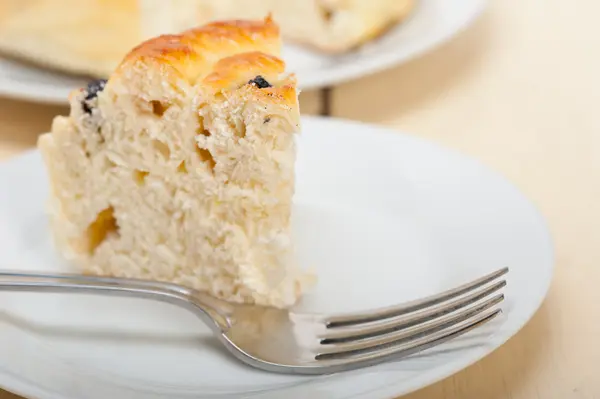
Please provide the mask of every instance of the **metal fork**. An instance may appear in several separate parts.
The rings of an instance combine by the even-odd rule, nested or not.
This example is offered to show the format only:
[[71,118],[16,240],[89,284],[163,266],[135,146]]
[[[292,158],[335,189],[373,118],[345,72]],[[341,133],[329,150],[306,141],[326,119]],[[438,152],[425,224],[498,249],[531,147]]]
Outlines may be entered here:
[[237,358],[250,366],[273,372],[300,374],[326,374],[359,368],[414,354],[441,344],[465,333],[491,320],[502,311],[497,305],[504,300],[504,294],[496,293],[506,286],[506,281],[499,279],[509,271],[507,267],[468,283],[437,295],[400,305],[357,313],[340,315],[300,314],[292,311],[256,306],[231,304],[186,287],[168,283],[133,279],[87,276],[72,274],[52,274],[0,271],[0,291],[24,291],[66,293],[92,293],[146,298],[178,305],[193,312],[210,327],[221,343]]

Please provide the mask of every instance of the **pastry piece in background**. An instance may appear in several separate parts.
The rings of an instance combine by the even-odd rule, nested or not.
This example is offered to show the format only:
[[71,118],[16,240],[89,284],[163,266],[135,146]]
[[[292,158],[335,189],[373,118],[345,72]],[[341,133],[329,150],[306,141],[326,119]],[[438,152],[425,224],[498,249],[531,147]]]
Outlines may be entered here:
[[214,20],[245,19],[261,18],[270,13],[281,28],[284,39],[330,53],[346,52],[378,36],[391,26],[405,19],[413,9],[415,0],[170,0],[1,0],[0,5],[0,52],[49,67],[73,73],[104,77],[108,76],[131,47],[144,40],[163,34],[173,34]]
[[71,73],[107,77],[130,49],[149,36],[144,34],[137,0],[0,0],[0,53],[5,54],[43,66]]
[[239,21],[217,22],[178,34],[158,37],[142,43],[128,54],[107,81],[99,80],[71,94],[70,116],[56,116],[50,133],[40,136],[39,145],[50,177],[51,194],[49,210],[53,235],[63,254],[87,273],[168,281],[190,286],[229,301],[284,307],[294,304],[303,291],[307,276],[294,264],[293,245],[290,235],[290,218],[294,189],[295,135],[299,130],[299,112],[295,77],[285,74],[284,63],[279,59],[280,39],[277,25],[269,17],[263,21]]
[[392,25],[404,20],[412,11],[415,0],[181,0],[175,1],[153,0],[140,0],[142,25],[156,29],[161,33],[175,31],[182,27],[193,26],[199,20],[242,18],[260,18],[269,13],[281,27],[284,38],[289,41],[305,44],[323,51],[337,53],[347,51],[378,36]]

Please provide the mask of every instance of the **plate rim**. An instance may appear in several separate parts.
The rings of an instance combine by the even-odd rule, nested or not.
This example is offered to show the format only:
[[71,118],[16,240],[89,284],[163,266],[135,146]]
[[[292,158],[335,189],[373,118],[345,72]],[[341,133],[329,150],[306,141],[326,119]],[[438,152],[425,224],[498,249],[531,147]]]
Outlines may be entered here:
[[338,68],[327,70],[322,79],[314,79],[304,86],[300,82],[300,88],[304,90],[310,90],[317,89],[349,82],[361,78],[367,77],[403,64],[411,60],[415,60],[424,55],[436,50],[453,39],[459,34],[467,29],[482,15],[489,3],[489,0],[475,0],[471,14],[467,15],[450,30],[446,31],[443,35],[436,36],[407,52],[403,57],[394,52],[385,54],[380,57],[362,58],[362,72],[356,64],[345,64],[345,68]]
[[[400,381],[370,390],[351,397],[358,399],[378,397],[393,397],[406,394],[436,383],[467,368],[495,351],[520,332],[525,325],[530,322],[547,297],[555,273],[556,263],[556,251],[551,231],[545,218],[537,206],[514,184],[502,174],[475,158],[434,141],[412,134],[406,133],[401,130],[362,122],[352,121],[347,119],[315,116],[303,116],[303,125],[321,126],[325,128],[332,123],[342,129],[349,126],[359,127],[363,130],[368,129],[369,133],[382,134],[400,134],[412,141],[441,149],[467,159],[494,176],[505,184],[529,207],[539,226],[543,228],[544,238],[548,246],[548,261],[546,278],[540,280],[538,287],[542,295],[536,298],[529,314],[507,332],[503,330],[503,334],[494,334],[490,339],[492,343],[473,349],[467,360],[463,357],[457,357],[448,361],[433,380],[425,373],[411,378],[412,382],[409,391],[402,387],[406,382]],[[27,382],[27,378],[15,375],[9,371],[0,369],[0,387],[26,397],[37,397],[47,399],[76,399],[57,393]],[[0,167],[27,157],[31,157],[38,153],[37,149],[31,149],[0,163]]]

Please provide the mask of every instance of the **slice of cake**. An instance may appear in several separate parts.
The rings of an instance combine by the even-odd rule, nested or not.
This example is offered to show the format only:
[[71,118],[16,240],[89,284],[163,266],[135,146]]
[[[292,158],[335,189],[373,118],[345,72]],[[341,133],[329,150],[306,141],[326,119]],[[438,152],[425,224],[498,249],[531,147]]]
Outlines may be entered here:
[[69,117],[55,117],[51,132],[40,137],[39,146],[49,173],[51,188],[50,215],[53,234],[62,253],[87,273],[169,281],[193,287],[229,301],[284,307],[292,305],[302,293],[305,276],[294,264],[293,247],[290,237],[290,217],[294,187],[295,134],[299,129],[299,113],[295,78],[284,74],[284,63],[279,59],[280,41],[277,25],[269,17],[263,21],[239,21],[217,22],[179,34],[157,37],[143,43],[131,51],[107,81],[96,81],[71,95]]

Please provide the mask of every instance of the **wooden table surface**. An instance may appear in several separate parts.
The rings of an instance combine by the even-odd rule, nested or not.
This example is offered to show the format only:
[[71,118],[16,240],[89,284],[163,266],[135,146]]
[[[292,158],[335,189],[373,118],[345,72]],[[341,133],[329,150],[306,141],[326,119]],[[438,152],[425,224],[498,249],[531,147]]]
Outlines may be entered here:
[[[600,302],[600,121],[600,3],[594,0],[567,1],[559,0],[492,0],[484,16],[472,27],[436,51],[395,69],[336,87],[331,94],[331,112],[334,116],[386,125],[439,142],[479,159],[511,180],[539,207],[547,219],[555,241],[557,262],[555,276],[549,295],[538,313],[520,333],[488,357],[452,377],[405,397],[409,399],[545,399],[600,398],[600,319],[598,309]],[[53,115],[66,112],[63,107],[38,105],[0,98],[0,158],[8,158],[34,145],[38,133],[47,130]],[[300,99],[305,113],[317,113],[321,108],[319,92],[305,92]],[[16,398],[10,394],[0,391],[0,399]]]

